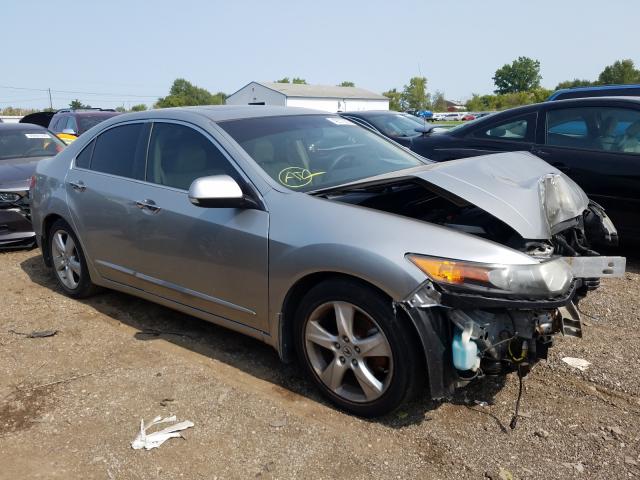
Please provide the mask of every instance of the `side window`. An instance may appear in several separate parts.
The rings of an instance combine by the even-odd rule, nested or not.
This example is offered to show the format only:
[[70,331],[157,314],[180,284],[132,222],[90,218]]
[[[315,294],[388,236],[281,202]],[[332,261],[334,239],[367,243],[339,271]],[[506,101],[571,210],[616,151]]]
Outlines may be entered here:
[[64,117],[58,117],[55,121],[51,128],[54,132],[59,133],[64,129],[64,125],[66,124],[66,117],[62,116]]
[[75,163],[76,167],[88,169],[90,166],[91,161],[91,157],[93,152],[96,141],[94,139],[90,144],[86,146],[76,158]]
[[640,153],[640,111],[626,108],[592,107],[555,109],[547,112],[546,121],[546,145],[584,149],[600,151],[609,151],[631,153]]
[[130,178],[142,179],[144,175],[144,165],[147,140],[147,124],[135,123],[111,128],[97,137],[90,166],[92,170]]
[[62,128],[65,129],[70,129],[77,133],[78,131],[77,127],[77,123],[74,117],[73,116],[69,116],[67,120],[66,125]]
[[238,179],[237,173],[223,154],[210,140],[192,128],[177,124],[167,123],[154,123],[149,146],[146,177],[147,181],[179,189],[188,190],[191,184],[196,178],[213,175],[226,174]]
[[535,134],[536,113],[517,118],[508,119],[508,121],[491,125],[487,128],[486,126],[481,129],[474,132],[472,136],[482,138],[500,140],[513,141],[534,142]]

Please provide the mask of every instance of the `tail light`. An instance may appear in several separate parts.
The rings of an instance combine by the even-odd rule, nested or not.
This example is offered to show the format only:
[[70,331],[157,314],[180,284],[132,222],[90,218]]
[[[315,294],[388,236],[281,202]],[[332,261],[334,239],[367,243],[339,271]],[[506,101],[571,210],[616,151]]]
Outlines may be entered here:
[[32,175],[30,179],[29,188],[30,191],[33,191],[36,185],[36,175]]

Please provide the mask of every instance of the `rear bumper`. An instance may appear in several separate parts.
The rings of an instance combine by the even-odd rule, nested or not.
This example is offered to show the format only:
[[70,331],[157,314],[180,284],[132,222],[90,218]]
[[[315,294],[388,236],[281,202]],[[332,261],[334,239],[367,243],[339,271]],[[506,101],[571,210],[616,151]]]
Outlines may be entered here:
[[31,246],[35,243],[35,234],[31,222],[26,216],[23,210],[19,208],[10,208],[8,209],[0,209],[0,248],[5,248]]

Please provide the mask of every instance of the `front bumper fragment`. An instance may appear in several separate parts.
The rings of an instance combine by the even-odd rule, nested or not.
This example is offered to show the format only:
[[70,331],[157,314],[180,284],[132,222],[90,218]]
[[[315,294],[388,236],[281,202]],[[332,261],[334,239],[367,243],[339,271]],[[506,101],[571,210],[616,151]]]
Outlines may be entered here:
[[571,268],[575,278],[593,278],[616,277],[623,277],[626,267],[626,258],[617,256],[576,256],[574,257],[563,257],[563,259]]
[[31,223],[23,209],[17,208],[12,208],[0,209],[0,248],[19,247],[32,245],[35,241],[35,234]]

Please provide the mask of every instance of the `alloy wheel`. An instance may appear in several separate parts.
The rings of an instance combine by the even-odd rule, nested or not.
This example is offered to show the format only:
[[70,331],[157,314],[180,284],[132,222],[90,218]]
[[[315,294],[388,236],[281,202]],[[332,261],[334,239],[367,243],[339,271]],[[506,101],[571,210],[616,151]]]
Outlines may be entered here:
[[312,312],[305,326],[305,343],[308,359],[315,373],[325,386],[334,393],[349,401],[359,403],[371,402],[382,396],[389,386],[393,372],[393,354],[388,340],[376,321],[370,315],[351,303],[340,301],[323,303]]
[[52,259],[56,274],[62,284],[71,290],[76,289],[80,283],[82,270],[78,251],[75,242],[69,233],[64,230],[57,230],[53,235],[51,240],[52,248],[51,247]]

